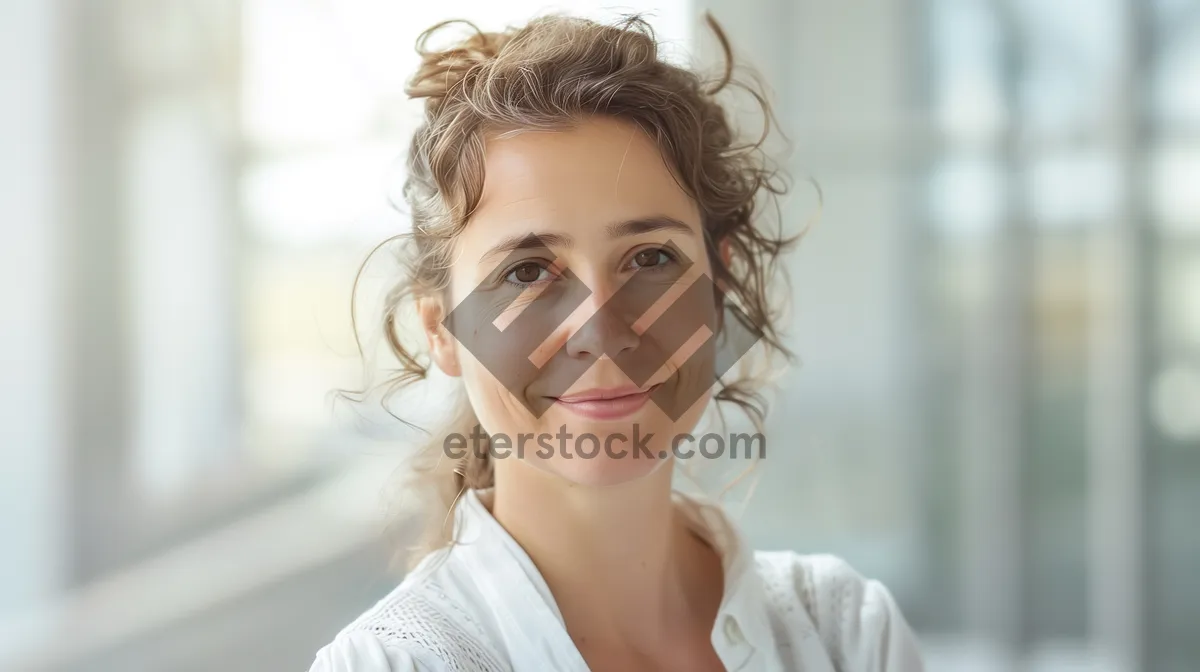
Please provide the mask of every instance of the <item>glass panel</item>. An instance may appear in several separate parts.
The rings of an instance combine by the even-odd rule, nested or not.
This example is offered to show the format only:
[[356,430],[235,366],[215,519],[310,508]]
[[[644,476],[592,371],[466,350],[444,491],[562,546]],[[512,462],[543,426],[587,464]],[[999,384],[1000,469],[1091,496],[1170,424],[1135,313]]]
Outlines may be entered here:
[[1020,55],[1019,71],[1024,75],[1019,85],[1023,111],[1022,126],[1038,138],[1054,138],[1099,131],[1098,126],[1104,120],[1114,81],[1112,74],[1119,64],[1122,29],[1119,0],[1070,0],[1049,3],[1032,0],[1016,2],[1017,17],[1013,38]]
[[1036,242],[1036,261],[1033,285],[1032,355],[1027,374],[1030,387],[1026,401],[1029,427],[1024,496],[1025,522],[1029,529],[1026,563],[1027,616],[1026,631],[1036,640],[1087,636],[1087,485],[1086,474],[1087,429],[1086,424],[1088,320],[1088,256],[1082,235],[1043,235]]
[[929,204],[934,226],[942,233],[953,238],[974,238],[993,230],[998,226],[1004,211],[1004,183],[1000,168],[990,156],[974,154],[961,154],[943,158],[934,168],[929,180]]
[[1152,80],[1152,107],[1156,120],[1168,129],[1194,133],[1200,130],[1200,86],[1195,85],[1200,79],[1200,11],[1194,3],[1163,10],[1163,20],[1159,26],[1156,41],[1160,47],[1154,58],[1154,69],[1151,74]]
[[1155,4],[1156,20],[1150,104],[1160,144],[1152,149],[1150,160],[1150,206],[1163,234],[1156,254],[1157,351],[1146,381],[1148,396],[1148,541],[1146,570],[1149,613],[1144,628],[1154,670],[1191,670],[1200,658],[1200,641],[1196,637],[1195,623],[1200,623],[1200,582],[1195,579],[1196,559],[1200,557],[1200,534],[1196,534],[1195,513],[1200,510],[1200,355],[1200,188],[1200,149],[1195,143],[1200,123],[1200,4],[1187,0],[1158,0]]
[[1154,654],[1155,670],[1191,670],[1200,658],[1200,641],[1196,637],[1196,624],[1200,622],[1200,581],[1196,581],[1196,559],[1200,557],[1200,534],[1196,530],[1196,512],[1200,510],[1200,426],[1197,420],[1200,407],[1200,356],[1163,358],[1161,367],[1151,377],[1152,438],[1149,448],[1150,477],[1147,575],[1152,608],[1146,626],[1149,647]]
[[1159,431],[1171,440],[1180,441],[1192,441],[1200,439],[1200,375],[1200,368],[1181,361],[1157,373],[1152,383],[1152,418]]
[[246,278],[244,323],[247,336],[244,392],[248,422],[247,437],[255,458],[266,463],[295,462],[305,458],[305,449],[332,447],[330,394],[337,386],[357,386],[359,367],[348,322],[350,293],[353,274],[345,273],[361,260],[357,255],[335,250],[301,252],[291,251],[260,251]]
[[133,396],[129,469],[136,497],[145,496],[160,502],[180,496],[205,477],[234,466],[243,455],[235,434],[239,415],[233,392],[236,388],[236,331],[229,307],[237,290],[233,284],[237,227],[228,150],[234,107],[222,66],[229,62],[234,14],[227,3],[125,1],[113,19],[117,35],[119,77],[131,97],[119,123],[122,232],[128,240],[127,290],[131,309],[130,375]]
[[403,159],[394,143],[377,142],[319,152],[299,152],[286,154],[277,159],[265,159],[247,168],[243,177],[243,201],[249,226],[259,244],[293,247],[315,247],[333,244],[376,243],[401,230],[408,223],[387,202],[387,184],[404,180]]
[[1194,0],[1151,0],[1151,4],[1160,25],[1178,25],[1182,21],[1191,17],[1195,17],[1198,7]]
[[148,494],[158,497],[175,494],[207,470],[227,466],[239,453],[233,434],[236,423],[236,408],[228,402],[234,383],[235,350],[233,325],[225,308],[233,295],[230,244],[236,230],[230,223],[227,177],[214,138],[216,131],[194,100],[183,97],[143,105],[128,134],[126,211],[132,263],[129,279],[135,340],[132,349],[135,369],[134,476]]
[[1162,247],[1158,267],[1158,307],[1162,323],[1159,346],[1166,352],[1184,354],[1189,353],[1200,354],[1200,240],[1166,241]]
[[1123,187],[1117,165],[1112,156],[1100,151],[1082,151],[1071,153],[1040,156],[1032,161],[1025,176],[1031,217],[1034,227],[1049,229],[1069,229],[1101,222],[1111,215],[1121,201]]
[[1164,229],[1173,234],[1200,234],[1200,182],[1200,149],[1189,146],[1166,144],[1151,152],[1150,177],[1150,196],[1153,213]]
[[168,88],[182,80],[203,80],[227,69],[235,52],[236,33],[233,29],[237,12],[234,0],[213,0],[206,2],[191,0],[119,0],[121,7],[115,18],[117,39],[115,43],[121,69],[127,80],[144,89],[158,86]]
[[955,142],[984,143],[998,134],[1005,122],[1006,112],[1000,77],[1000,33],[991,4],[980,0],[963,2],[935,2],[931,14],[932,19],[930,51],[936,120]]
[[[241,83],[243,126],[251,147],[300,146],[352,142],[372,127],[380,100],[379,93],[351,57],[341,36],[321,3],[311,0],[255,0],[244,4]],[[400,62],[406,65],[415,58],[414,54]],[[397,72],[402,72],[403,65],[396,63]]]

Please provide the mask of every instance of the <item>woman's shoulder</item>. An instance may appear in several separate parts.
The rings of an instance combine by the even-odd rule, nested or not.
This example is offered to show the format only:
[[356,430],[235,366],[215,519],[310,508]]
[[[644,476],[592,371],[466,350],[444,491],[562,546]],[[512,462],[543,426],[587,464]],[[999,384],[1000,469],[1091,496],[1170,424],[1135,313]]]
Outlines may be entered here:
[[757,551],[754,560],[770,607],[778,617],[790,619],[789,628],[815,631],[824,647],[840,669],[885,670],[920,670],[922,665],[918,642],[889,589],[878,580],[865,576],[843,558],[830,554],[802,554],[790,551]]
[[488,639],[473,612],[473,599],[464,594],[453,564],[432,555],[406,576],[398,586],[348,625],[317,653],[311,672],[429,672],[461,668],[462,661],[471,661],[472,669],[491,670],[502,668],[497,655],[487,643]]
[[844,602],[846,597],[862,596],[869,590],[883,589],[882,584],[861,574],[855,567],[839,556],[825,553],[815,554],[804,554],[792,551],[755,551],[754,556],[757,569],[769,591],[774,593],[774,597],[799,600],[811,612],[819,603],[829,601],[836,596]]

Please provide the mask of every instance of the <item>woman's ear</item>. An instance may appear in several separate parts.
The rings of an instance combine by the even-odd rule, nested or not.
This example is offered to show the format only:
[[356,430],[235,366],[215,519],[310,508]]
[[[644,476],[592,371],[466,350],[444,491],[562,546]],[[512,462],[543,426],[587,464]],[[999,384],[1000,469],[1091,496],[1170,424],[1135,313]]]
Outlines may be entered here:
[[456,377],[461,376],[461,368],[456,349],[457,345],[454,338],[442,323],[444,318],[444,312],[441,300],[434,297],[423,297],[416,300],[417,310],[427,341],[432,358],[442,372],[447,375]]

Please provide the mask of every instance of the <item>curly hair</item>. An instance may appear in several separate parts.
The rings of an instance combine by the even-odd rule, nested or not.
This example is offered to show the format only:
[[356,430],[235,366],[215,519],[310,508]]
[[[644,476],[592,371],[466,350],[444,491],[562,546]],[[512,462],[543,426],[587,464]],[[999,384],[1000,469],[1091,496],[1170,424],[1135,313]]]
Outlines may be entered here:
[[[767,405],[759,390],[773,368],[769,362],[777,354],[792,359],[777,330],[783,308],[771,299],[780,256],[799,236],[783,236],[781,218],[771,232],[761,211],[787,192],[781,170],[773,169],[763,146],[775,122],[764,93],[735,79],[732,51],[725,34],[710,14],[705,17],[725,56],[722,71],[712,80],[664,60],[650,24],[635,15],[612,24],[553,14],[501,32],[483,32],[468,21],[444,21],[424,31],[416,43],[422,62],[406,88],[409,97],[424,100],[424,118],[412,139],[403,194],[411,213],[412,230],[383,243],[398,243],[402,274],[386,297],[382,318],[383,337],[400,366],[385,383],[384,405],[393,394],[428,375],[428,357],[403,343],[397,328],[402,306],[416,298],[440,295],[448,286],[453,242],[469,223],[484,186],[484,145],[491,135],[529,129],[564,129],[596,115],[616,118],[639,126],[656,144],[681,187],[697,204],[715,283],[762,334],[758,349],[759,368],[750,373],[743,361],[736,380],[718,380],[714,401],[736,404],[761,428]],[[413,484],[432,491],[434,507],[422,543],[409,558],[410,564],[452,541],[451,514],[464,488],[484,488],[493,485],[490,459],[473,451],[458,464],[447,464],[437,446],[431,445],[418,455]],[[739,142],[729,115],[716,96],[733,85],[750,94],[764,112],[763,132],[751,142]],[[470,35],[446,49],[430,48],[433,37],[456,23],[470,28]],[[447,431],[461,431],[478,423],[463,399]]]

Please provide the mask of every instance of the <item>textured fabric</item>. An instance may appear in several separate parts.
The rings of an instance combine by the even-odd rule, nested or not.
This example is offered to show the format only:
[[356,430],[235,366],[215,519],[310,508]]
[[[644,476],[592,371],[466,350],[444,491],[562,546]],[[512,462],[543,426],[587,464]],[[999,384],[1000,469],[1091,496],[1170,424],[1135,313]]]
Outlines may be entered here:
[[[460,543],[430,555],[394,590],[354,621],[318,652],[310,672],[541,672],[545,671],[584,672],[589,669],[568,634],[554,598],[529,557],[492,516],[473,490],[461,497],[456,520]],[[802,555],[791,552],[752,552],[719,504],[678,494],[676,502],[695,530],[705,536],[720,553],[725,575],[725,591],[710,640],[727,670],[789,672],[921,672],[923,668],[916,640],[886,587],[862,576],[844,561],[832,555]]]

